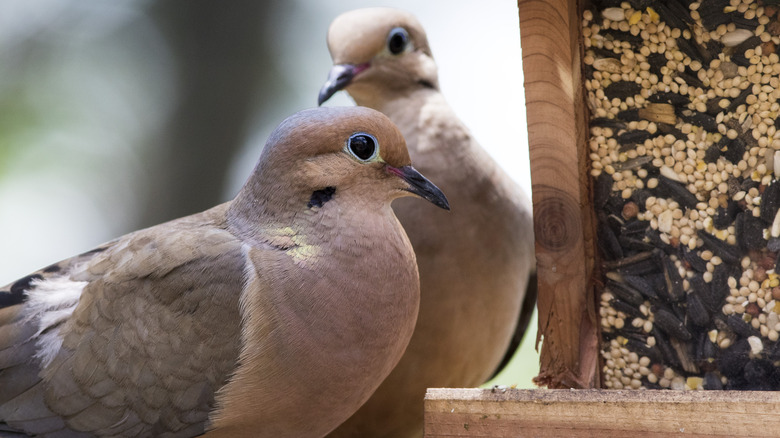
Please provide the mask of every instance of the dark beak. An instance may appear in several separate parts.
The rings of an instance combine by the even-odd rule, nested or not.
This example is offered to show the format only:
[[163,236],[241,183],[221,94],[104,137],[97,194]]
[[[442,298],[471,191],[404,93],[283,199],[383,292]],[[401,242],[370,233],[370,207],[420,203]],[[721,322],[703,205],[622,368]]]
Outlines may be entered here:
[[411,186],[406,190],[417,195],[441,208],[449,211],[450,207],[447,199],[443,192],[436,186],[415,169],[411,166],[405,166],[398,168],[387,165],[387,169],[408,183]]
[[342,64],[340,65],[334,65],[330,71],[327,80],[319,92],[318,101],[318,106],[320,106],[337,92],[345,88],[357,74],[368,68],[369,64],[352,65],[350,64]]

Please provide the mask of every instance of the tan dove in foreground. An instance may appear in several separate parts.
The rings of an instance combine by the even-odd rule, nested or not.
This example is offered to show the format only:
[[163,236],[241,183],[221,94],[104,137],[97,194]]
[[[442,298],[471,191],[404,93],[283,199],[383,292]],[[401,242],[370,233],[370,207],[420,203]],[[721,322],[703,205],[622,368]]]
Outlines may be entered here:
[[521,190],[484,151],[449,106],[439,90],[437,71],[423,28],[413,15],[395,9],[372,8],[351,11],[337,17],[330,26],[327,41],[334,65],[318,99],[321,104],[340,89],[345,89],[358,104],[380,110],[395,122],[405,137],[416,167],[435,181],[449,196],[453,211],[445,216],[433,209],[399,200],[393,206],[416,251],[421,283],[421,306],[415,331],[405,354],[395,369],[366,404],[331,436],[384,436],[401,437],[422,434],[424,393],[427,387],[471,387],[483,384],[498,368],[503,359],[513,353],[529,322],[536,300],[535,264],[532,216],[529,202]]
[[205,436],[246,437],[321,437],[343,422],[362,405],[401,357],[413,330],[420,300],[417,269],[411,245],[389,205],[394,198],[415,194],[445,209],[448,203],[442,192],[413,168],[402,135],[384,115],[366,108],[320,108],[301,112],[285,120],[271,135],[250,178],[234,200],[203,212],[125,235],[94,250],[43,269],[0,290],[0,435],[53,437],[110,436],[191,437],[211,429]]

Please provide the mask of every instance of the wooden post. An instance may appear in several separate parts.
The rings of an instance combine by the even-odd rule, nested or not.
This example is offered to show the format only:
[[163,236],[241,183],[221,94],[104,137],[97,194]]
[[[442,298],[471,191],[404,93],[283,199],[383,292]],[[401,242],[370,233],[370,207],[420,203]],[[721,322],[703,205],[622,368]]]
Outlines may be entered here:
[[543,336],[538,383],[551,388],[590,388],[599,386],[597,317],[591,282],[595,253],[593,218],[590,204],[587,145],[587,126],[581,79],[581,54],[579,10],[576,0],[518,0],[529,140],[539,288],[539,336]]
[[611,437],[733,437],[737,436],[768,437],[778,436],[780,425],[780,393],[745,391],[593,390],[502,390],[464,389],[429,389],[425,401],[425,438],[446,437]]

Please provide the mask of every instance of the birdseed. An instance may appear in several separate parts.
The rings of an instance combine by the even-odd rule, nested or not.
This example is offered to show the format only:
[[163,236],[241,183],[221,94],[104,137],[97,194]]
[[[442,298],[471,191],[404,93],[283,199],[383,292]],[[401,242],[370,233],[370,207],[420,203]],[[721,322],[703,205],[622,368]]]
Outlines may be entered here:
[[728,0],[648,2],[602,0],[583,12],[582,27],[585,95],[590,114],[589,154],[593,181],[593,203],[598,221],[598,244],[605,274],[600,299],[604,387],[615,389],[634,388],[779,390],[780,386],[780,279],[777,268],[780,243],[780,124],[780,16],[777,5],[753,0]]

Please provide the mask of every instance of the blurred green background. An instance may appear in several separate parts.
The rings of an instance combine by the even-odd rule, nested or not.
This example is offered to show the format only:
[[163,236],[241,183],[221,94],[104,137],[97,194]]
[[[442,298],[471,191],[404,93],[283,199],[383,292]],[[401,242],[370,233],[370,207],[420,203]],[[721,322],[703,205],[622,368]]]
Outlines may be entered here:
[[[393,6],[413,12],[425,27],[439,68],[443,93],[480,142],[531,196],[517,9],[516,3],[508,0],[428,2],[409,0],[381,3],[352,0],[189,1],[1,0],[0,11],[0,285],[32,271],[133,230],[209,208],[232,197],[251,170],[267,135],[283,118],[298,110],[316,105],[317,93],[331,65],[324,38],[330,21],[342,11],[367,6]],[[530,387],[539,365],[534,346],[536,319],[532,330],[508,370],[489,383]],[[328,105],[353,105],[345,93],[339,93]]]

